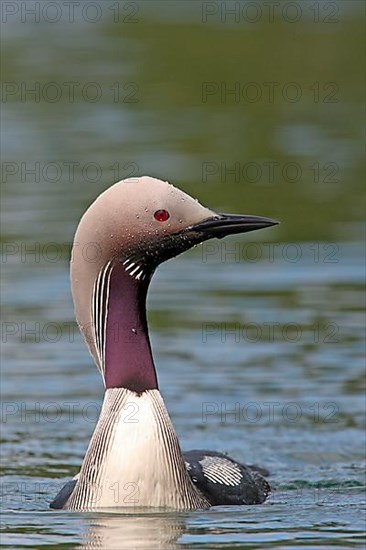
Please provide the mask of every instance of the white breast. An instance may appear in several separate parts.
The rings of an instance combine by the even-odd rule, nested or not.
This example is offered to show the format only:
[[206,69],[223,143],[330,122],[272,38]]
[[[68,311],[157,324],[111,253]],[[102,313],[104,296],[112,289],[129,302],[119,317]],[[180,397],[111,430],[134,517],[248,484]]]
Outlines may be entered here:
[[206,508],[210,505],[194,486],[187,473],[178,440],[159,391],[151,390],[138,394],[122,388],[107,389],[100,417],[82,465],[78,482],[67,504],[68,509],[90,509],[110,507],[168,507],[178,509],[189,509]]

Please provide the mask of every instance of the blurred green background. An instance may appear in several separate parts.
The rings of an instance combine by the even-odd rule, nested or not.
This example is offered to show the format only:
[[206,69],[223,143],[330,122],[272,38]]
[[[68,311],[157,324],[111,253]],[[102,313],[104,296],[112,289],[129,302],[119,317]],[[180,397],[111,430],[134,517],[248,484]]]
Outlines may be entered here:
[[4,239],[71,240],[77,218],[98,193],[115,181],[131,175],[148,174],[170,180],[214,209],[268,215],[282,220],[282,226],[271,237],[281,241],[314,240],[359,240],[364,209],[364,41],[363,2],[354,1],[277,3],[148,1],[136,2],[103,2],[85,10],[85,2],[74,8],[74,21],[64,5],[60,12],[51,6],[37,17],[26,13],[7,16],[2,39],[8,55],[3,57],[3,179]]

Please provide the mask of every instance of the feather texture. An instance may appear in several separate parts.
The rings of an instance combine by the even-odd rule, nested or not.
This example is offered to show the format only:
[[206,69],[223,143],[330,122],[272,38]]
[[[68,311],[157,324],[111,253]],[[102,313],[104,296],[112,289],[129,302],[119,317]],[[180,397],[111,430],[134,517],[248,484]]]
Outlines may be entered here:
[[65,506],[67,509],[85,510],[109,507],[127,507],[134,506],[165,507],[184,510],[210,507],[210,503],[194,485],[187,472],[178,440],[159,391],[149,390],[139,394],[123,388],[111,388],[106,391],[100,418],[91,440],[73,491]]

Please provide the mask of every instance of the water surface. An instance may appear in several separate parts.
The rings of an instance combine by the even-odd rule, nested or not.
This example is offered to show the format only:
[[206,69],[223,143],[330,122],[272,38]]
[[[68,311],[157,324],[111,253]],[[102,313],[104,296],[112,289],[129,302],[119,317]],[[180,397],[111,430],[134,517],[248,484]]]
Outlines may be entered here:
[[[16,86],[2,101],[4,119],[2,207],[2,444],[2,548],[305,548],[364,548],[365,510],[365,395],[363,207],[363,90],[362,3],[348,1],[319,3],[318,21],[306,2],[297,2],[303,13],[298,22],[288,22],[283,14],[251,23],[243,17],[225,21],[220,11],[204,21],[201,2],[146,2],[120,3],[122,18],[115,23],[110,2],[103,2],[102,19],[92,24],[76,12],[75,21],[22,20],[19,14],[4,22],[3,43],[8,54],[3,63],[5,81]],[[160,387],[184,449],[206,448],[224,451],[239,460],[268,467],[273,491],[266,505],[250,507],[225,507],[189,513],[143,510],[115,510],[90,514],[48,510],[48,504],[60,487],[78,471],[95,424],[104,394],[101,380],[75,326],[68,276],[70,244],[80,215],[101,191],[118,178],[147,173],[171,180],[214,209],[266,215],[281,219],[281,226],[242,237],[208,243],[162,266],[154,277],[149,298],[149,322]],[[254,83],[265,94],[267,82],[277,82],[278,97],[253,100],[221,95],[223,85],[230,88]],[[89,101],[79,92],[71,102],[64,91],[69,82],[95,82],[103,90],[99,101]],[[30,88],[38,82],[43,86],[54,81],[64,92],[57,102],[22,94],[22,82]],[[292,81],[302,93],[295,103],[281,93]],[[215,93],[203,99],[204,83],[214,83]],[[326,21],[331,7],[337,7],[336,21]],[[114,101],[118,82],[122,96]]]

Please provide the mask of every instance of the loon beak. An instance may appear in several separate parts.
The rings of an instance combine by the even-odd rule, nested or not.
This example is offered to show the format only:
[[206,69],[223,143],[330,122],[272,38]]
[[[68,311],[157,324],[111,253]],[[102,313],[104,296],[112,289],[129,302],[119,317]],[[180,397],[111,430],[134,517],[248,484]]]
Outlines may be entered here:
[[204,239],[217,238],[222,238],[228,235],[248,232],[273,226],[279,224],[279,222],[270,218],[260,216],[248,215],[226,214],[221,213],[195,224],[188,228],[190,232],[198,233],[201,234]]

